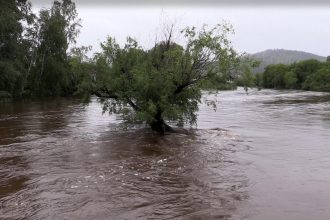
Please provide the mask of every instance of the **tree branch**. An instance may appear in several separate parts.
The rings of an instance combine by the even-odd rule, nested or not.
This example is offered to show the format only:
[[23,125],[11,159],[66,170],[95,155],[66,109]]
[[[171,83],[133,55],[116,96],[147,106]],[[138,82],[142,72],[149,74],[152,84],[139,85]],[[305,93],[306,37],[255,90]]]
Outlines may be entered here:
[[[110,92],[110,91],[105,88],[102,88],[102,89],[94,91],[92,94],[96,95],[97,97],[102,98],[113,99],[117,101],[119,100],[119,96]],[[130,98],[127,97],[125,98],[128,104],[136,111],[140,111],[142,109],[134,103]]]
[[197,78],[182,84],[178,86],[177,87],[175,91],[174,90],[174,95],[176,95],[183,91],[186,88],[192,85],[197,83],[204,78],[206,78],[206,76],[202,76]]
[[119,97],[117,95],[113,94],[108,90],[105,88],[101,88],[103,89],[93,91],[92,94],[96,95],[98,97],[102,98],[106,98],[118,100]]
[[134,103],[131,99],[127,98],[127,101],[130,106],[136,111],[140,111],[142,109]]

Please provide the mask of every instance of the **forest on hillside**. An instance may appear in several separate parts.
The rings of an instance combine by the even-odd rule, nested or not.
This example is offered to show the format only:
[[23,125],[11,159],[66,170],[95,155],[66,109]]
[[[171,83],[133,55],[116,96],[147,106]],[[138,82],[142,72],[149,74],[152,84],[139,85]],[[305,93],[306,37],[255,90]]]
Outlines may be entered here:
[[320,56],[312,53],[308,53],[303,51],[299,51],[280,49],[269,49],[264,51],[248,55],[252,58],[260,62],[259,66],[253,69],[254,74],[255,73],[261,73],[265,71],[265,69],[268,65],[277,64],[287,64],[287,65],[306,60],[314,59],[322,62],[326,61],[326,57]]

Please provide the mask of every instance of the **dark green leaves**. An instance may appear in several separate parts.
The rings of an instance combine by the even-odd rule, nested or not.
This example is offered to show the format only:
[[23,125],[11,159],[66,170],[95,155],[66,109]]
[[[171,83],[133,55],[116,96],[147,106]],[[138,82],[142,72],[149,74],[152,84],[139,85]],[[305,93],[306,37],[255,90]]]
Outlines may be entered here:
[[165,120],[175,122],[180,125],[188,124],[192,125],[196,123],[196,114],[201,98],[202,83],[211,80],[216,76],[228,75],[237,65],[239,60],[237,54],[233,49],[229,40],[229,36],[232,32],[232,28],[226,24],[222,24],[210,29],[205,26],[198,32],[195,27],[183,29],[182,33],[186,38],[186,43],[182,46],[172,41],[172,32],[167,33],[167,38],[162,41],[157,43],[154,47],[148,50],[143,50],[133,38],[127,38],[127,43],[122,47],[116,43],[115,39],[110,37],[105,42],[101,44],[102,52],[95,56],[95,60],[97,68],[97,78],[94,84],[94,93],[100,97],[108,97],[109,99],[103,100],[104,110],[108,110],[111,113],[120,113],[124,119],[130,122],[146,122],[151,124]]

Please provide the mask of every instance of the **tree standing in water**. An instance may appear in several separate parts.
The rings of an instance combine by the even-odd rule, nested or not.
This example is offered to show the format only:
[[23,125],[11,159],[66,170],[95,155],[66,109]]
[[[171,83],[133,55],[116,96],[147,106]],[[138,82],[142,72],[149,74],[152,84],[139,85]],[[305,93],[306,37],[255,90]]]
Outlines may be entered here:
[[215,80],[219,77],[233,73],[239,62],[239,57],[233,48],[228,36],[234,32],[229,24],[220,24],[210,29],[206,24],[198,31],[193,27],[188,27],[181,31],[186,40],[184,47],[173,41],[173,26],[165,33],[165,40],[156,43],[152,49],[146,50],[142,49],[134,39],[128,38],[124,47],[120,47],[113,38],[109,37],[106,42],[101,44],[102,52],[95,56],[97,77],[91,84],[89,91],[101,98],[104,111],[121,114],[125,122],[133,123],[140,122],[145,122],[150,125],[152,129],[161,133],[174,131],[166,122],[175,122],[180,126],[187,124],[196,124],[198,105],[201,101],[203,83]]

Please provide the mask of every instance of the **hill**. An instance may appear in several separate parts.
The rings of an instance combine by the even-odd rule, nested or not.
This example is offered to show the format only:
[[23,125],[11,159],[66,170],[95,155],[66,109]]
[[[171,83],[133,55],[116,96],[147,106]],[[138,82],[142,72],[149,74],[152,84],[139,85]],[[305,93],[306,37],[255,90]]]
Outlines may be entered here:
[[280,49],[271,49],[249,55],[253,58],[257,60],[261,61],[260,65],[257,69],[256,67],[253,72],[257,73],[259,72],[263,72],[266,66],[270,65],[271,64],[280,64],[278,63],[287,64],[291,64],[295,62],[311,59],[315,59],[321,61],[325,61],[326,57],[321,56],[301,51],[288,50]]

